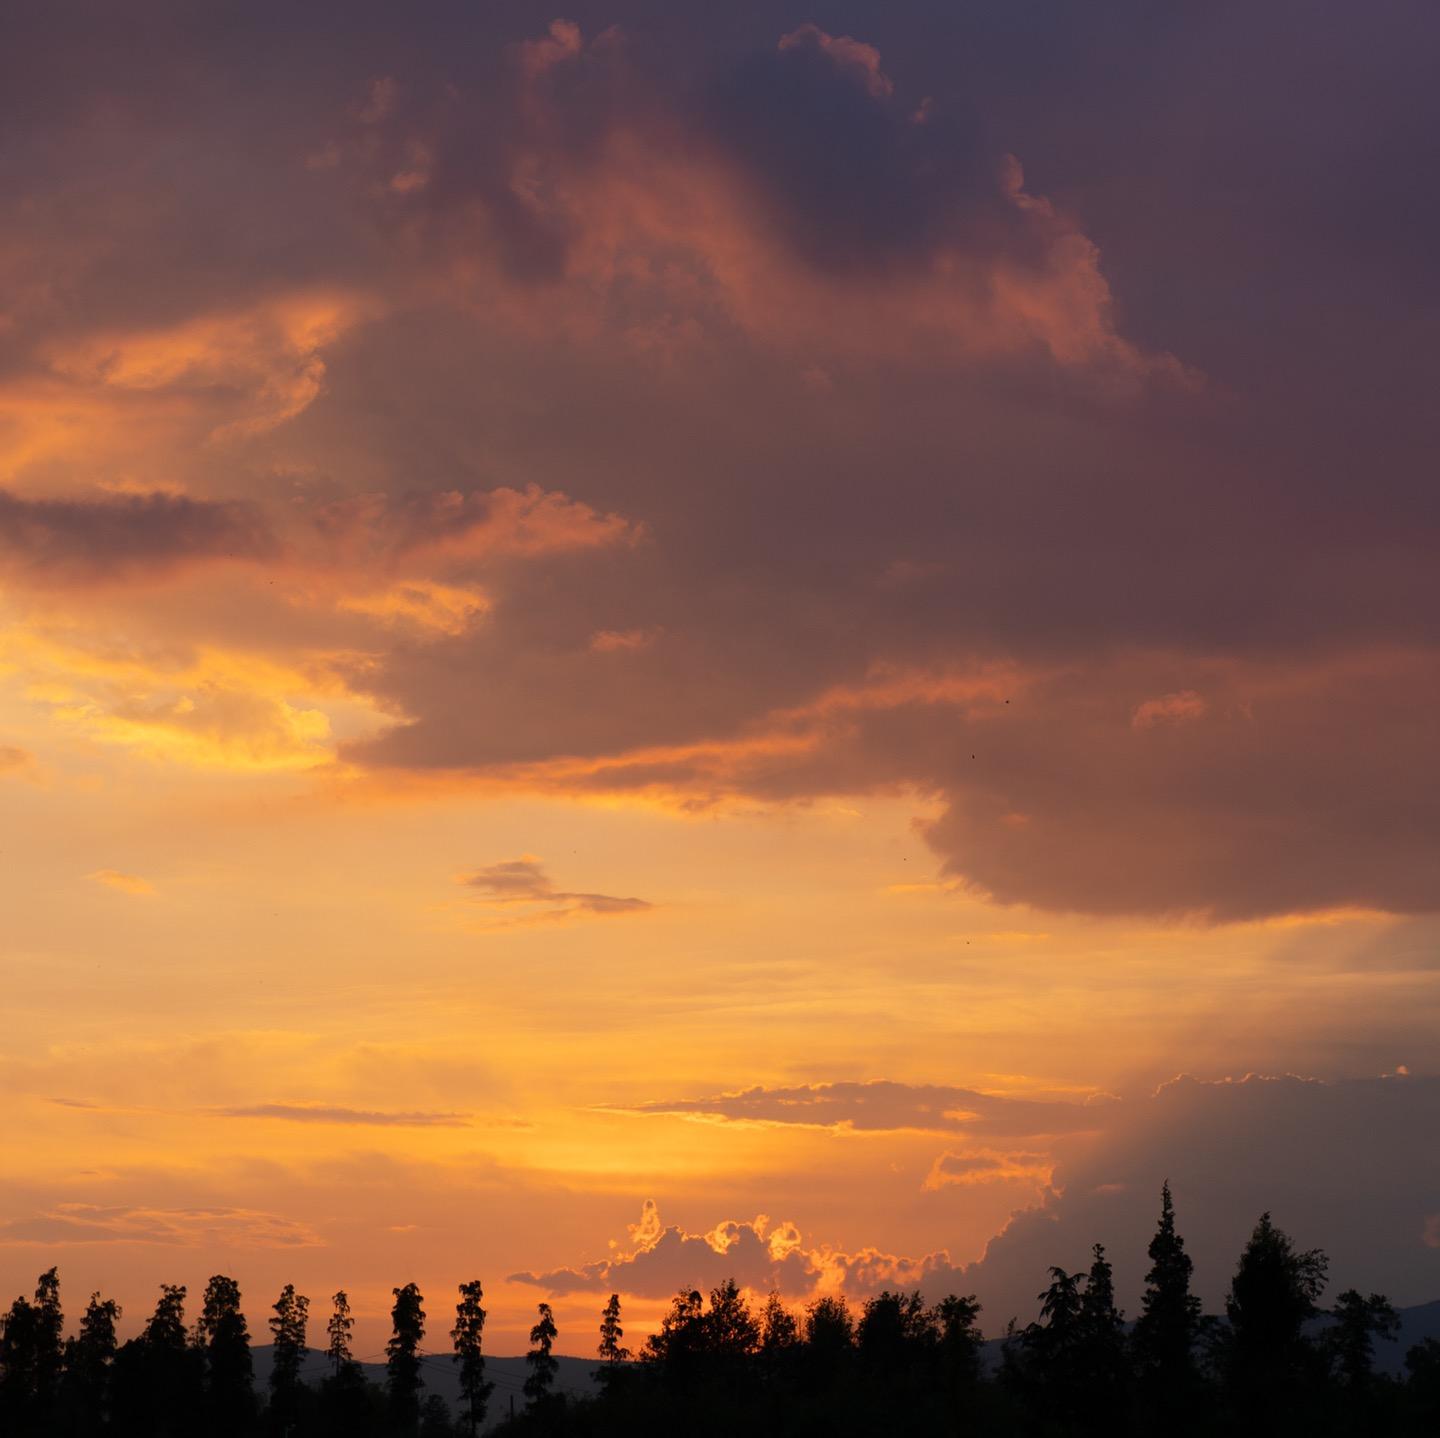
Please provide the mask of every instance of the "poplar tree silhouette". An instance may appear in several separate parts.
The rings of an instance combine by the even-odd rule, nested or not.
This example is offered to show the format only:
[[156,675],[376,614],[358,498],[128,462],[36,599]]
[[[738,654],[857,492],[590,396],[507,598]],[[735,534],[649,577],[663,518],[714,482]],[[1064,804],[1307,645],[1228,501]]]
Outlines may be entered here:
[[612,1293],[603,1310],[599,1328],[600,1340],[597,1351],[603,1366],[595,1371],[595,1376],[603,1387],[613,1382],[622,1365],[630,1359],[630,1351],[622,1345],[624,1330],[621,1324],[621,1307],[618,1293]]
[[1123,1424],[1126,1401],[1126,1360],[1123,1315],[1115,1304],[1113,1272],[1102,1245],[1097,1243],[1092,1249],[1092,1262],[1080,1296],[1078,1365],[1083,1392],[1080,1417],[1084,1430],[1098,1435],[1115,1431]]
[[27,1435],[38,1431],[37,1383],[40,1318],[37,1308],[22,1296],[17,1296],[0,1324],[0,1430]]
[[374,1391],[353,1359],[351,1347],[351,1334],[354,1324],[346,1291],[341,1289],[332,1296],[332,1315],[327,1324],[326,1357],[332,1371],[322,1384],[319,1404],[323,1433],[329,1438],[352,1438],[372,1432],[375,1427],[375,1416],[372,1412]]
[[188,1438],[195,1432],[207,1430],[204,1409],[204,1351],[188,1342],[184,1307],[188,1289],[183,1285],[161,1284],[161,1295],[140,1336],[119,1347],[112,1372],[112,1406],[115,1430],[141,1438]]
[[485,1380],[485,1360],[482,1349],[483,1333],[487,1314],[481,1303],[483,1292],[481,1281],[476,1279],[459,1285],[460,1301],[456,1307],[456,1322],[451,1332],[455,1360],[458,1364],[463,1407],[462,1418],[473,1436],[485,1423],[488,1401],[495,1385]]
[[97,1292],[92,1294],[82,1317],[77,1335],[68,1341],[65,1348],[65,1369],[60,1391],[58,1429],[65,1434],[88,1435],[104,1427],[109,1422],[111,1377],[117,1348],[116,1324],[121,1314],[120,1306],[113,1300],[102,1300]]
[[225,1275],[214,1275],[209,1281],[204,1294],[202,1311],[196,1325],[196,1344],[205,1354],[207,1365],[207,1406],[211,1432],[218,1435],[245,1433],[253,1420],[255,1405],[253,1366],[246,1319],[241,1308],[241,1295],[237,1281]]
[[38,1278],[33,1304],[35,1339],[34,1370],[34,1395],[36,1418],[41,1425],[52,1422],[63,1368],[64,1350],[63,1332],[64,1322],[60,1299],[58,1273],[54,1266]]
[[557,1330],[549,1303],[541,1302],[538,1306],[538,1319],[529,1336],[532,1347],[524,1356],[530,1371],[524,1382],[523,1391],[530,1405],[536,1409],[548,1400],[559,1365],[551,1353]]
[[297,1294],[293,1284],[286,1284],[273,1307],[273,1316],[267,1321],[272,1334],[272,1366],[269,1379],[271,1423],[285,1434],[298,1422],[302,1397],[301,1368],[308,1351],[306,1343],[309,1302],[308,1297]]
[[326,1356],[332,1367],[332,1373],[338,1377],[343,1369],[353,1363],[350,1335],[354,1324],[346,1291],[342,1289],[334,1293],[332,1315],[327,1324],[327,1343]]
[[388,1405],[392,1424],[398,1434],[407,1435],[416,1432],[419,1416],[419,1391],[423,1384],[419,1347],[425,1333],[425,1314],[422,1306],[423,1298],[416,1284],[412,1282],[392,1290],[395,1300],[392,1310],[392,1335],[386,1344]]
[[1149,1424],[1175,1432],[1194,1426],[1199,1378],[1195,1356],[1202,1320],[1200,1299],[1191,1292],[1193,1264],[1176,1229],[1171,1189],[1167,1181],[1162,1187],[1161,1216],[1147,1251],[1151,1262],[1139,1315],[1131,1339],[1142,1410]]

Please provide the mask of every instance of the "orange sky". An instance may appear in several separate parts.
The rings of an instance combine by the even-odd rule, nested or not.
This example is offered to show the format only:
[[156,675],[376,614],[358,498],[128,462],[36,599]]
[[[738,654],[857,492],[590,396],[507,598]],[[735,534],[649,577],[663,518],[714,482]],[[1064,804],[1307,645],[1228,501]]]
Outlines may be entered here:
[[[1415,488],[1422,437],[1395,387],[1359,405],[1349,339],[1385,302],[1337,299],[1330,345],[1259,360],[1276,326],[1225,310],[1266,245],[1262,224],[1207,252],[1151,215],[1162,183],[1205,212],[1203,155],[1163,180],[1081,46],[1068,152],[1043,64],[1024,105],[960,66],[942,92],[921,7],[840,7],[825,25],[655,15],[642,5],[550,24],[433,9],[400,47],[366,6],[342,54],[299,32],[274,74],[258,61],[281,18],[262,5],[238,40],[177,24],[84,48],[67,109],[15,73],[10,103],[26,118],[0,244],[0,955],[7,1013],[0,1045],[0,1294],[58,1262],[70,1308],[101,1287],[138,1327],[157,1283],[238,1275],[256,1326],[281,1284],[353,1294],[364,1352],[382,1347],[391,1287],[419,1280],[439,1348],[458,1281],[484,1279],[496,1349],[518,1350],[536,1300],[553,1297],[565,1352],[586,1352],[612,1286],[641,1332],[688,1273],[860,1298],[889,1282],[979,1292],[991,1332],[1030,1303],[1045,1269],[1105,1239],[1132,1285],[1160,1181],[1171,1178],[1211,1297],[1260,1207],[1336,1254],[1338,1278],[1413,1302],[1440,1294],[1440,1173],[1422,1141],[1437,1115],[1435,519]],[[1311,287],[1266,292],[1298,315],[1346,261],[1322,214],[1289,244]],[[61,41],[37,11],[26,53],[57,74]],[[1361,1149],[1368,1161],[1327,1209],[1315,1189]],[[1254,79],[1254,132],[1295,152]],[[1207,102],[1178,76],[1169,134]],[[1380,364],[1416,362],[1395,326]],[[997,31],[992,64],[1025,68]]]

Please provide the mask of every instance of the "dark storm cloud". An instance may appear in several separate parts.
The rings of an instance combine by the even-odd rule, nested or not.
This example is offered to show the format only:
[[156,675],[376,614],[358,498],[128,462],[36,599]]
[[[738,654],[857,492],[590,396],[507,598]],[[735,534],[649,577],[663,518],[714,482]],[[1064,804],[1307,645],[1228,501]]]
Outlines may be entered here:
[[[4,157],[0,425],[24,422],[39,384],[55,414],[104,378],[114,334],[133,340],[204,316],[222,338],[252,309],[333,288],[349,298],[333,335],[281,322],[168,385],[125,391],[122,436],[145,406],[224,405],[248,385],[266,430],[208,415],[175,467],[191,491],[286,507],[320,493],[320,527],[362,515],[408,563],[492,534],[496,495],[562,497],[543,511],[550,537],[486,580],[486,622],[426,645],[392,642],[353,659],[352,683],[399,718],[390,732],[344,748],[364,768],[451,769],[565,789],[653,789],[692,805],[739,793],[784,802],[839,791],[918,792],[936,815],[925,831],[947,873],[1002,900],[1059,909],[1237,918],[1334,906],[1433,909],[1440,817],[1434,774],[1440,635],[1433,407],[1439,206],[1425,184],[1440,119],[1434,11],[1393,0],[1372,8],[1095,5],[828,5],[816,14],[624,2],[541,16],[523,5],[346,6],[144,7],[122,24],[105,5],[22,5],[0,64],[0,100],[18,138]],[[66,505],[49,494],[131,465],[17,445],[0,524],[26,581],[140,575],[190,556],[264,552],[265,521],[200,499]],[[982,700],[932,692],[999,669],[1012,687]],[[596,644],[605,633],[652,636],[633,646]]]
[[761,192],[777,225],[800,254],[819,267],[849,270],[914,261],[940,241],[966,229],[971,242],[981,238],[987,221],[997,232],[992,241],[1020,243],[1021,227],[1002,204],[997,155],[989,153],[976,116],[963,106],[942,107],[927,98],[899,99],[879,53],[862,41],[829,35],[811,23],[784,35],[776,49],[748,57],[714,82],[698,114],[699,129],[738,161],[751,185]]
[[1036,1264],[1082,1267],[1091,1244],[1103,1241],[1116,1266],[1117,1288],[1132,1313],[1143,1283],[1145,1245],[1158,1215],[1160,1184],[1168,1178],[1174,1191],[1180,1230],[1195,1261],[1197,1287],[1212,1312],[1218,1308],[1246,1236],[1265,1210],[1303,1247],[1322,1245],[1329,1251],[1334,1290],[1365,1284],[1404,1304],[1428,1300],[1440,1279],[1440,1256],[1432,1216],[1440,1210],[1440,1162],[1426,1136],[1440,1123],[1440,1079],[1397,1075],[1326,1083],[1294,1077],[1257,1077],[1210,1084],[1186,1076],[1162,1086],[1148,1103],[1127,1106],[1128,1121],[1061,1161],[1054,1174],[1054,1190],[1039,1207],[1018,1213],[966,1275],[999,1320],[1015,1312],[1024,1322],[1032,1313]]

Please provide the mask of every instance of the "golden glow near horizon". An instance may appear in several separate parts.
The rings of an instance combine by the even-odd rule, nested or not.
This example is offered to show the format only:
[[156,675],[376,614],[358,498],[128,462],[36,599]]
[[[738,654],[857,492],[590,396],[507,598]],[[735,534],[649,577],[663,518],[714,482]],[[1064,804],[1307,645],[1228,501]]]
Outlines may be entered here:
[[[1414,1301],[1440,1293],[1440,1176],[1415,1147],[1436,1113],[1435,854],[1433,536],[1407,514],[1404,415],[1346,428],[1326,370],[1264,365],[1143,292],[1126,234],[1195,266],[1194,248],[1059,174],[1054,203],[1003,148],[962,176],[923,54],[802,26],[753,35],[755,103],[797,148],[756,143],[749,114],[692,113],[608,32],[560,23],[430,44],[473,74],[389,73],[404,57],[357,37],[354,62],[312,55],[311,85],[224,115],[165,87],[192,67],[178,36],[132,59],[162,122],[109,75],[27,136],[0,250],[0,1093],[0,1301],[57,1262],[71,1312],[96,1287],[119,1298],[134,1332],[159,1282],[238,1276],[256,1331],[280,1284],[354,1297],[363,1352],[381,1349],[392,1287],[419,1281],[439,1349],[460,1280],[483,1278],[495,1350],[518,1349],[537,1299],[555,1301],[563,1351],[584,1353],[612,1288],[637,1339],[678,1284],[735,1276],[793,1300],[898,1285],[980,1292],[990,1332],[1031,1301],[1045,1269],[1106,1240],[1127,1285],[1161,1180],[1173,1180],[1209,1294],[1255,1211],[1291,1202],[1299,1239],[1336,1244],[1343,1280]],[[878,167],[857,204],[813,184],[805,86],[825,89]],[[1346,1144],[1396,1180],[1389,1208],[1343,1173],[1343,1231],[1315,1233],[1315,1174]],[[1123,257],[1114,270],[1082,219],[1089,203]],[[1364,543],[1339,504],[1365,474]]]

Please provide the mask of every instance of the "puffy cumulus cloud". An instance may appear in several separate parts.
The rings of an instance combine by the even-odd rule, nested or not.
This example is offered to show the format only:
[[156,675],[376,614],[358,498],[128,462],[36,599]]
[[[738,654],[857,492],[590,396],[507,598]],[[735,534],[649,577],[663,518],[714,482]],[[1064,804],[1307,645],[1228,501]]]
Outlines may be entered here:
[[260,1210],[228,1207],[196,1208],[164,1208],[140,1206],[113,1206],[68,1202],[32,1216],[11,1218],[0,1224],[0,1245],[54,1248],[93,1244],[146,1244],[211,1249],[294,1248],[316,1246],[321,1242],[313,1229],[305,1223]]
[[546,38],[519,45],[503,139],[493,138],[494,94],[450,91],[444,100],[390,108],[376,118],[366,153],[388,223],[421,237],[442,255],[470,298],[525,333],[541,322],[570,336],[670,361],[741,333],[765,346],[839,355],[862,364],[915,352],[952,360],[1042,356],[1066,366],[1096,367],[1108,384],[1189,383],[1184,369],[1168,356],[1148,356],[1119,335],[1095,246],[1048,202],[1025,191],[1019,162],[989,145],[966,108],[902,102],[873,45],[808,25],[710,76],[685,95],[639,59],[620,28],[587,39],[573,23],[557,21]]
[[251,503],[213,502],[165,492],[107,495],[99,498],[31,499],[0,489],[0,579],[44,586],[81,583],[132,582],[162,577],[188,563],[210,560],[258,561],[275,551],[275,541],[263,516]]
[[1330,1254],[1332,1284],[1384,1291],[1400,1305],[1430,1299],[1440,1282],[1440,1254],[1425,1238],[1440,1180],[1440,1160],[1428,1138],[1440,1117],[1440,1078],[1397,1074],[1382,1078],[1323,1082],[1295,1077],[1260,1077],[1210,1082],[1184,1076],[1160,1087],[1149,1100],[1125,1107],[1123,1118],[1094,1141],[1060,1149],[1051,1190],[1039,1206],[1019,1211],[966,1276],[995,1317],[1030,1317],[1046,1264],[1082,1267],[1091,1244],[1102,1241],[1114,1263],[1121,1301],[1134,1312],[1147,1265],[1144,1252],[1158,1215],[1160,1185],[1168,1179],[1174,1192],[1179,1229],[1195,1262],[1197,1286],[1212,1311],[1218,1308],[1248,1232],[1265,1209],[1303,1247],[1321,1246]]
[[726,1220],[704,1233],[691,1233],[678,1226],[661,1224],[654,1202],[647,1200],[640,1225],[630,1225],[631,1244],[601,1261],[542,1272],[523,1271],[510,1275],[508,1281],[534,1285],[556,1294],[617,1291],[637,1297],[662,1298],[683,1290],[709,1290],[730,1279],[755,1294],[778,1291],[793,1299],[809,1299],[829,1293],[860,1301],[886,1289],[920,1287],[936,1298],[953,1291],[966,1274],[942,1251],[912,1258],[869,1247],[848,1251],[825,1245],[808,1246],[794,1222],[773,1223],[765,1214],[748,1221]]
[[579,916],[608,916],[646,912],[655,906],[640,898],[558,890],[538,859],[526,856],[519,859],[499,862],[461,877],[460,882],[477,893],[485,904],[503,909],[519,909],[518,923],[536,920],[562,920]]
[[1095,1131],[1111,1123],[1115,1104],[1101,1097],[1084,1102],[1049,1102],[984,1093],[957,1087],[875,1081],[820,1084],[786,1088],[755,1087],[741,1092],[697,1098],[646,1102],[628,1111],[644,1114],[696,1115],[734,1122],[804,1125],[865,1132],[909,1130],[1000,1138],[1034,1137]]
[[510,1275],[509,1281],[531,1284],[555,1293],[614,1291],[653,1298],[666,1297],[683,1288],[713,1288],[730,1278],[756,1292],[777,1288],[790,1293],[807,1287],[809,1266],[794,1224],[772,1225],[764,1214],[748,1222],[724,1221],[705,1234],[688,1233],[679,1227],[662,1225],[654,1201],[647,1201],[640,1224],[630,1226],[632,1248],[595,1263],[541,1273],[523,1272]]

